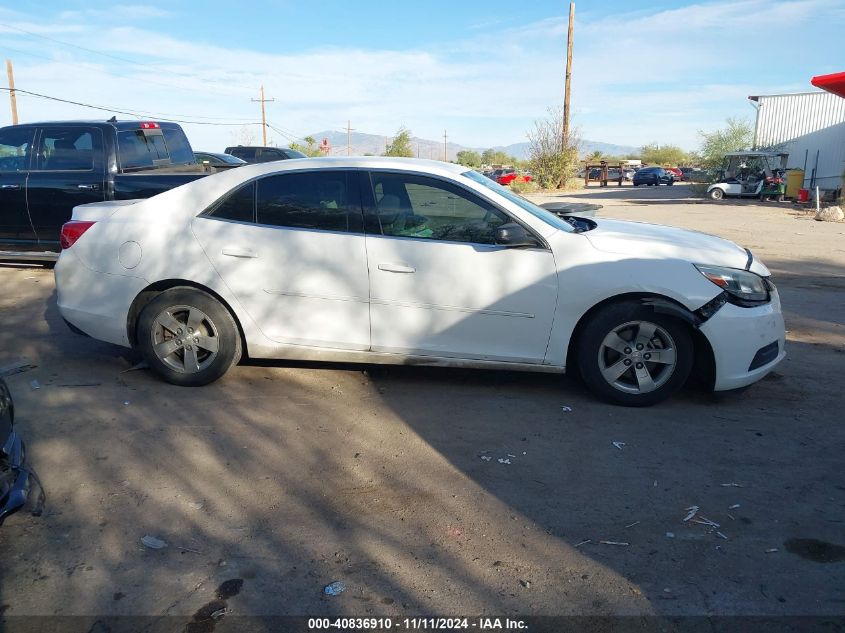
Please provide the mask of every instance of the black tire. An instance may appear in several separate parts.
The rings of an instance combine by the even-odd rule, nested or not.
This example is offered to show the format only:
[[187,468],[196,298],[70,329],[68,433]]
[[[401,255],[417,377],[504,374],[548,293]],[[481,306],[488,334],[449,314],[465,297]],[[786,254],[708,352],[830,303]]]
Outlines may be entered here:
[[666,184],[669,186],[672,186],[674,184],[674,180],[668,180],[670,181]]
[[718,188],[714,188],[707,193],[708,197],[712,200],[718,201],[724,199],[724,191]]
[[140,315],[136,330],[137,348],[153,371],[166,381],[181,386],[204,386],[222,377],[241,358],[241,340],[237,326],[230,312],[215,299],[206,293],[192,288],[178,287],[164,291],[146,305]]
[[[638,302],[625,301],[607,305],[592,316],[576,342],[577,364],[584,382],[595,395],[614,404],[636,407],[649,406],[665,400],[683,386],[690,374],[694,359],[694,348],[689,326],[670,316],[659,314]],[[623,343],[632,343],[618,352],[605,344],[615,331]],[[612,384],[602,371],[615,375],[617,367],[620,374]],[[646,342],[641,349],[637,348],[637,337],[641,332]],[[651,360],[662,355],[665,360],[673,359],[673,364]],[[649,377],[642,380],[635,375],[644,371]],[[652,337],[648,338],[649,329],[653,326]]]

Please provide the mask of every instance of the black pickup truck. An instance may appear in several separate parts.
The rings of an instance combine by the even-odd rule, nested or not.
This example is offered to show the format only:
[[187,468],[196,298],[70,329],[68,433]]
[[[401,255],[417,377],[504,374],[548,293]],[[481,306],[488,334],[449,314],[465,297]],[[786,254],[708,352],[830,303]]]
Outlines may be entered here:
[[117,121],[113,118],[108,121],[71,121],[24,124],[0,128],[0,260],[55,260],[60,250],[60,227],[70,219],[73,207],[90,202],[147,198],[211,173],[196,162],[192,149],[181,127],[175,123],[159,122]]

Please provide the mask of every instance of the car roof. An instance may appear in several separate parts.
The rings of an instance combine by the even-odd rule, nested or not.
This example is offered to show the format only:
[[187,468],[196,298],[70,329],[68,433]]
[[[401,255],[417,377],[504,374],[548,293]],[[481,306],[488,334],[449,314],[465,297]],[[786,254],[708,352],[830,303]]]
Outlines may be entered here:
[[469,170],[467,167],[435,160],[393,157],[315,157],[313,158],[293,159],[245,165],[240,172],[242,176],[256,177],[267,173],[292,170],[329,168],[386,169],[393,169],[407,171],[423,171],[428,173],[459,174]]

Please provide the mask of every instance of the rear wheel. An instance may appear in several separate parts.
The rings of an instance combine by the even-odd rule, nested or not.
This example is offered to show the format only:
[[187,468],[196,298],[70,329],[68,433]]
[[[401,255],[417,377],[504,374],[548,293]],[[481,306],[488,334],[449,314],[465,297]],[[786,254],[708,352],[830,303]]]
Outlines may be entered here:
[[708,194],[709,198],[713,200],[722,200],[724,197],[724,190],[717,188],[709,190]]
[[595,315],[583,330],[577,343],[578,365],[585,383],[598,396],[613,403],[629,406],[648,406],[663,401],[674,393],[686,382],[692,368],[694,349],[691,336],[686,325],[678,320],[668,316],[654,313],[651,309],[638,303],[623,302],[607,306]]
[[153,371],[168,382],[183,386],[202,386],[217,380],[240,359],[241,351],[240,337],[235,322],[226,308],[208,294],[191,288],[174,288],[161,293],[145,306],[139,318],[137,333],[138,348]]

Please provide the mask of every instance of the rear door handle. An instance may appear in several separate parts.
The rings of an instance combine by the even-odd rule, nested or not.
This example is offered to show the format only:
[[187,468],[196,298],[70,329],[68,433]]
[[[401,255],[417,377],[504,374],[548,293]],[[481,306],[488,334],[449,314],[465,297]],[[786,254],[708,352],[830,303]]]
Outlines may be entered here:
[[408,266],[399,264],[389,263],[382,263],[378,265],[378,269],[384,271],[388,272],[401,273],[415,273],[415,268]]
[[244,248],[240,247],[226,247],[222,249],[222,254],[226,256],[234,257],[239,258],[257,258],[258,256],[255,252],[249,249]]
[[0,184],[0,189],[5,190],[20,190],[22,185],[18,184],[2,184],[1,186]]
[[78,184],[77,187],[78,189],[87,190],[96,190],[100,187],[96,184]]

